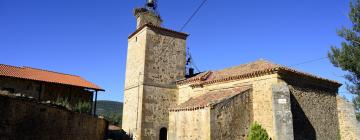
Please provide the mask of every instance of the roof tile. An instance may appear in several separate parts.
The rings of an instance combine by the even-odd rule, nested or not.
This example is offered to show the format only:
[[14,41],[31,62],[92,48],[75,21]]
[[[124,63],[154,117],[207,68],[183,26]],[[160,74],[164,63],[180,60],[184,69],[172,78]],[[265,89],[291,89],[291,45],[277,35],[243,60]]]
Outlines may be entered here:
[[241,87],[228,89],[213,91],[207,93],[195,98],[191,98],[187,101],[170,109],[170,111],[179,111],[190,110],[194,110],[206,107],[211,107],[217,104],[222,102],[227,99],[229,99],[237,95],[245,92],[251,89],[251,87],[247,86],[243,86],[245,87]]
[[74,86],[82,87],[97,90],[103,90],[102,88],[86,80],[79,76],[72,75],[55,72],[44,70],[34,68],[26,67],[18,67],[1,64],[0,65],[0,76],[4,76],[8,77],[19,78],[23,79],[39,81],[52,83],[69,85]]
[[[188,84],[192,84],[192,86],[203,85],[221,82],[225,81],[229,81],[244,78],[248,78],[277,72],[281,70],[284,71],[313,78],[332,83],[339,85],[341,85],[341,84],[335,81],[323,78],[307,73],[298,71],[278,64],[275,64],[265,60],[260,60],[246,64],[241,65],[216,71],[210,71],[199,74],[196,76],[182,80],[178,81],[177,84],[180,85]],[[210,74],[203,78],[206,74]]]

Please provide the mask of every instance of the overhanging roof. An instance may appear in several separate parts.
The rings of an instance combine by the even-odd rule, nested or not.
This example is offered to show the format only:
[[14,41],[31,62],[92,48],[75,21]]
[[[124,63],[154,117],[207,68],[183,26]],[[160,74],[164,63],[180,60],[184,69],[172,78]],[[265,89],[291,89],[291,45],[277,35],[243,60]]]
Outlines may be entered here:
[[102,88],[86,80],[79,76],[74,75],[66,74],[50,71],[33,68],[27,67],[19,67],[1,64],[0,65],[0,76],[30,80],[45,82],[59,84],[74,86],[86,88],[101,91],[105,91]]

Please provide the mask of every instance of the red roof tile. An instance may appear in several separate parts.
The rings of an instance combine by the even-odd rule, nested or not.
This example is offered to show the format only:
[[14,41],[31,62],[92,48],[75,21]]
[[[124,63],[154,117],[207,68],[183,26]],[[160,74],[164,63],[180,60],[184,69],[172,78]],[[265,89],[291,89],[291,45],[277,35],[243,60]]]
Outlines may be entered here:
[[250,87],[237,87],[239,88],[234,88],[221,90],[213,91],[210,92],[195,98],[192,98],[185,102],[170,109],[170,111],[178,111],[193,110],[200,109],[206,107],[211,107],[215,105],[233,97],[237,95],[245,92],[250,90],[252,88]]
[[221,82],[247,78],[254,77],[261,75],[271,74],[272,73],[276,73],[279,71],[284,71],[300,75],[317,79],[335,84],[340,85],[342,85],[341,84],[335,81],[319,77],[311,74],[298,71],[281,65],[275,64],[265,60],[260,60],[246,64],[240,65],[235,67],[227,68],[222,70],[216,71],[209,71],[187,79],[181,80],[177,82],[178,85],[189,84],[193,84],[193,86],[210,84]]
[[97,90],[103,90],[102,88],[86,80],[79,76],[72,75],[55,72],[44,70],[27,67],[18,67],[0,64],[0,76],[4,76],[8,77],[19,78],[23,79],[39,81],[52,83],[68,85],[82,87]]

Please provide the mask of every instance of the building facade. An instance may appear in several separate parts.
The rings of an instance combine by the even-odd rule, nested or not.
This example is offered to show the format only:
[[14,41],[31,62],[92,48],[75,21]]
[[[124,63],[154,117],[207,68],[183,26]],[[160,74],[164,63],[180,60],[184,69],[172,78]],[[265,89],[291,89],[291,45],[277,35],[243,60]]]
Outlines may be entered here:
[[92,103],[93,99],[94,93],[98,91],[104,91],[103,89],[96,85],[86,80],[79,76],[72,75],[55,72],[33,68],[27,67],[18,67],[0,64],[0,93],[5,94],[16,94],[19,96],[24,96],[37,99],[43,101],[49,101],[54,102],[59,99],[67,99],[72,106],[79,102],[87,102]]
[[135,16],[137,20],[137,30],[128,37],[128,49],[124,97],[123,124],[122,128],[136,140],[156,140],[160,139],[179,140],[221,140],[246,139],[251,123],[258,122],[266,129],[272,139],[279,140],[294,140],[313,139],[324,140],[339,139],[340,130],[337,103],[337,94],[340,83],[296,70],[264,60],[260,60],[246,64],[221,70],[203,72],[196,75],[186,76],[186,42],[187,34],[175,31],[161,27],[162,19],[154,10],[148,7],[135,9]]

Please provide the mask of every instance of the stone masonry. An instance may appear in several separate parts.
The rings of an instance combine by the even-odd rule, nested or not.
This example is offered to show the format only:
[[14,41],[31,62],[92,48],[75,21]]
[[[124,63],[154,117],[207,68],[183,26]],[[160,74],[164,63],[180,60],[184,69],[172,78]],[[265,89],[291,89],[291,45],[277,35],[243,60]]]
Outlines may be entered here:
[[177,32],[159,27],[161,20],[159,16],[152,12],[142,8],[143,9],[136,9],[135,14],[138,23],[138,27],[136,32],[129,36],[128,53],[125,86],[125,97],[124,106],[123,129],[136,139],[142,139],[146,140],[159,139],[159,133],[161,128],[165,128],[168,129],[168,120],[169,116],[168,109],[177,102],[177,92],[175,82],[186,76],[185,75],[185,62],[186,56],[185,41],[187,34]]
[[[185,76],[186,54],[186,42],[187,34],[174,31],[161,27],[162,20],[156,12],[145,8],[135,9],[135,16],[137,20],[137,30],[128,37],[128,51],[126,71],[123,125],[123,129],[136,140],[164,140],[164,136],[171,140],[227,140],[238,139],[243,140],[247,137],[250,125],[254,122],[259,122],[273,140],[301,140],[305,139],[334,140],[347,135],[346,139],[357,139],[358,134],[352,131],[354,127],[346,127],[349,120],[354,119],[354,115],[346,116],[348,110],[344,110],[342,103],[337,103],[336,96],[340,83],[296,70],[264,60],[260,60],[242,65],[215,71],[207,71],[192,75]],[[248,87],[248,90],[239,90],[243,87]]]
[[81,114],[70,111],[62,107],[54,105],[42,103],[35,99],[16,97],[0,94],[0,140],[50,140],[54,139],[59,140],[101,140],[105,138],[108,123],[103,119],[95,118],[92,116],[85,114]]
[[341,97],[338,96],[337,98],[338,116],[339,118],[340,134],[342,140],[360,140],[360,129],[359,125],[353,125],[359,123],[356,119],[355,111],[353,103],[347,101]]

